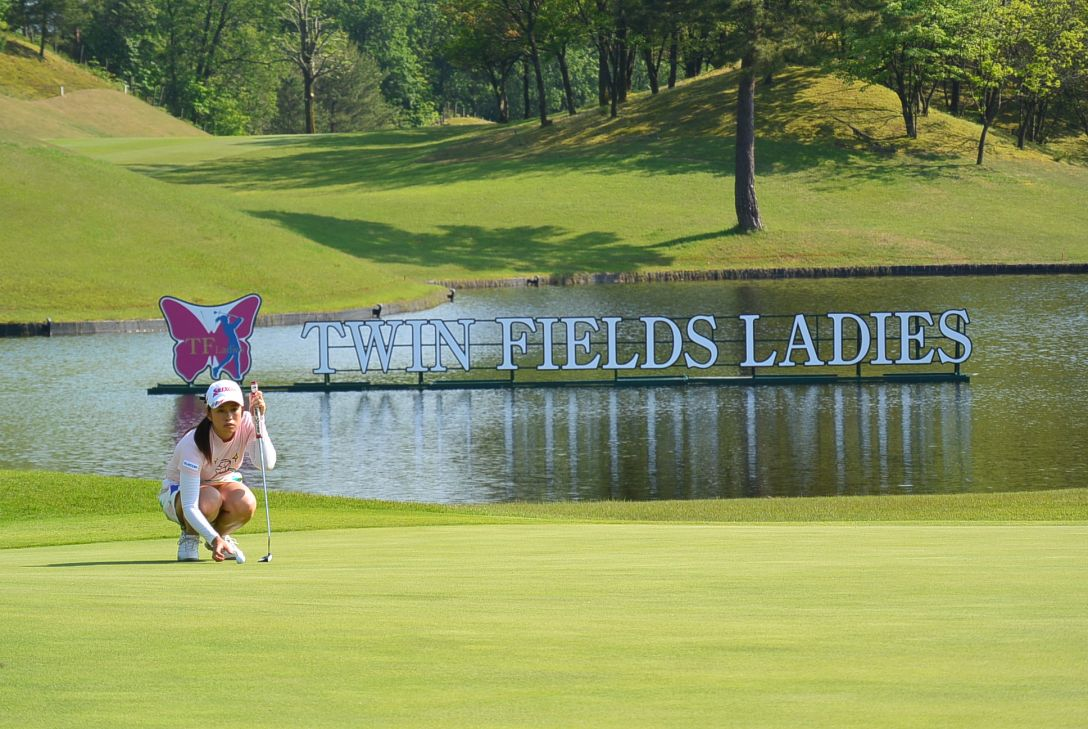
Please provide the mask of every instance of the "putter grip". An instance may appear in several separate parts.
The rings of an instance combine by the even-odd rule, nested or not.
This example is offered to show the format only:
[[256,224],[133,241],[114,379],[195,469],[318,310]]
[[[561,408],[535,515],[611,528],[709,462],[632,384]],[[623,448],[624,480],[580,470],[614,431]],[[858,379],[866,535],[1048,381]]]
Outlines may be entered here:
[[[256,431],[256,435],[259,440],[262,436],[261,433],[262,429],[261,424],[261,417],[259,413],[254,412],[254,422]],[[251,396],[258,392],[258,382],[254,380],[250,385]]]

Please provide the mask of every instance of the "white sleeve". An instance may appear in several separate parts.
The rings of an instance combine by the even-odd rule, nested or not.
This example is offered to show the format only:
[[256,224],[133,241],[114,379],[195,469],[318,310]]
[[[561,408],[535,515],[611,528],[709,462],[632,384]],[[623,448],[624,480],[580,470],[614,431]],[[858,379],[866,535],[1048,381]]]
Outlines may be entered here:
[[190,526],[194,528],[210,543],[220,536],[208,521],[199,508],[200,480],[200,468],[190,467],[196,465],[183,460],[181,465],[179,483],[182,509],[185,520]]
[[261,454],[263,451],[264,465],[269,471],[275,468],[277,456],[276,451],[268,433],[263,415],[258,418],[260,418],[259,426],[261,437],[255,438],[248,445],[246,449],[246,453],[251,463],[255,466],[261,466]]

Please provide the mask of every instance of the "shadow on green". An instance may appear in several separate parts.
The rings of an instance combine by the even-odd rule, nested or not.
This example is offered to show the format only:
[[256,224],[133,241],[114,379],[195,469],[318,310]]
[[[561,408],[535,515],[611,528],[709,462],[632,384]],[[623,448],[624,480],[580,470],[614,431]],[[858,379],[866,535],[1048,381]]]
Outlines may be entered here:
[[[589,270],[629,270],[634,266],[668,266],[673,258],[655,249],[687,240],[680,239],[648,248],[621,242],[615,233],[600,231],[576,233],[554,225],[501,227],[489,228],[473,225],[442,225],[436,233],[418,233],[383,223],[310,214],[279,211],[262,211],[253,213],[257,217],[275,222],[318,243],[358,257],[378,262],[434,266],[457,266],[471,271],[510,270],[548,271],[561,274]],[[723,233],[707,233],[705,237],[716,237]]]

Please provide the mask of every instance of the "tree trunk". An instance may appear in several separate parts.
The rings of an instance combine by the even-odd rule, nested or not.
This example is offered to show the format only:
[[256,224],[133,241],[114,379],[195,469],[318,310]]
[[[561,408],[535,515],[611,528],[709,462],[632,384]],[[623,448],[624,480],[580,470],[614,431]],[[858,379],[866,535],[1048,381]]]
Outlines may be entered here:
[[622,61],[623,53],[622,46],[619,42],[615,42],[612,51],[612,61],[610,69],[610,78],[611,82],[610,93],[610,118],[618,118],[618,104],[621,94],[620,89],[624,83],[622,68]]
[[993,88],[985,91],[983,95],[983,109],[981,114],[983,126],[979,141],[976,164],[980,166],[983,162],[985,142],[989,130],[1000,109],[1001,98],[1000,97],[1000,88]]
[[617,19],[616,37],[614,53],[614,62],[612,67],[613,85],[613,93],[617,104],[626,101],[628,85],[628,51],[626,22],[622,12]]
[[1034,125],[1032,131],[1032,141],[1038,144],[1044,143],[1046,136],[1046,122],[1050,104],[1046,101],[1040,101],[1037,106]]
[[1019,115],[1019,124],[1017,134],[1017,147],[1024,150],[1025,140],[1027,135],[1028,127],[1034,114],[1034,102],[1030,102],[1022,99],[1021,101]]
[[538,107],[541,127],[549,126],[551,123],[547,116],[547,103],[540,59],[535,34],[531,25],[528,34],[529,38],[531,55],[535,74],[538,98]]
[[523,118],[527,119],[531,118],[530,88],[529,69],[528,61],[524,58],[522,62],[523,110]]
[[922,98],[922,115],[928,117],[932,97],[937,87],[937,82],[934,82],[927,93]]
[[637,47],[628,47],[625,66],[625,80],[623,101],[627,101],[627,94],[632,90],[633,80],[637,58]]
[[610,96],[611,79],[609,73],[608,46],[603,33],[598,33],[597,43],[598,55],[598,100],[599,106],[603,107],[609,104]]
[[955,78],[952,82],[952,87],[950,111],[953,116],[959,116],[961,112],[961,81]]
[[985,143],[989,127],[989,123],[985,123],[984,122],[978,145],[976,165],[981,165],[983,162]]
[[304,75],[305,113],[306,134],[314,134],[316,130],[314,102],[315,98],[314,89],[314,80],[311,73],[307,72]]
[[735,163],[735,207],[739,229],[744,232],[763,230],[764,226],[759,213],[755,189],[755,110],[754,101],[756,85],[755,68],[755,49],[748,51],[742,60],[741,69],[738,85]]
[[497,105],[498,123],[508,123],[510,118],[509,115],[509,104],[506,89],[507,78],[511,69],[510,67],[501,67],[497,69],[490,65],[487,68],[488,80]]
[[642,50],[644,60],[649,78],[652,96],[659,93],[658,66],[654,61],[652,48],[645,47]]
[[556,52],[557,59],[559,63],[564,91],[565,104],[569,115],[574,116],[576,112],[568,65],[566,58],[566,49],[565,47]]
[[671,37],[669,49],[669,66],[668,89],[674,88],[677,80],[678,60],[679,46],[678,37],[679,31],[675,28]]
[[917,128],[917,122],[915,117],[913,105],[910,101],[903,101],[901,105],[901,109],[907,135],[912,139],[916,139],[918,135]]
[[908,62],[903,57],[894,65],[895,89],[896,93],[901,103],[901,113],[904,120],[907,136],[913,139],[917,137],[916,102],[919,96],[919,90],[913,79]]
[[43,16],[42,23],[40,41],[38,56],[40,60],[44,60],[44,54],[47,42],[47,25],[46,20]]

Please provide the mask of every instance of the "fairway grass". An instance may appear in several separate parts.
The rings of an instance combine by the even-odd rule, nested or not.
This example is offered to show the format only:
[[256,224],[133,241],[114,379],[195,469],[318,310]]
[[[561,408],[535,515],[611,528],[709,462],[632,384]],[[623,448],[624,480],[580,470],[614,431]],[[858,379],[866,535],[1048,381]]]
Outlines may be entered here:
[[629,503],[440,505],[382,502],[272,492],[273,562],[257,562],[267,546],[261,512],[238,537],[249,563],[176,563],[176,527],[161,517],[152,480],[0,470],[0,727],[170,727],[223,723],[238,728],[380,726],[429,727],[1080,727],[1088,709],[1088,489],[1019,493]]
[[[768,498],[627,502],[620,501],[451,505],[368,500],[274,491],[270,495],[272,520],[275,532],[357,528],[482,524],[576,522],[629,522],[706,524],[913,523],[1019,523],[1088,525],[1088,488],[1024,492],[782,498]],[[177,527],[162,516],[156,497],[161,484],[152,480],[36,471],[0,470],[0,549],[123,540],[144,540],[176,535]],[[265,534],[263,495],[258,500],[258,513],[239,534]]]
[[1088,527],[1031,525],[825,525],[759,526],[541,523],[295,532],[275,535],[273,563],[256,564],[264,539],[247,536],[250,564],[175,563],[173,539],[0,551],[0,727],[168,727],[224,724],[234,727],[440,726],[445,727],[1075,727],[1088,715],[1088,616]]

